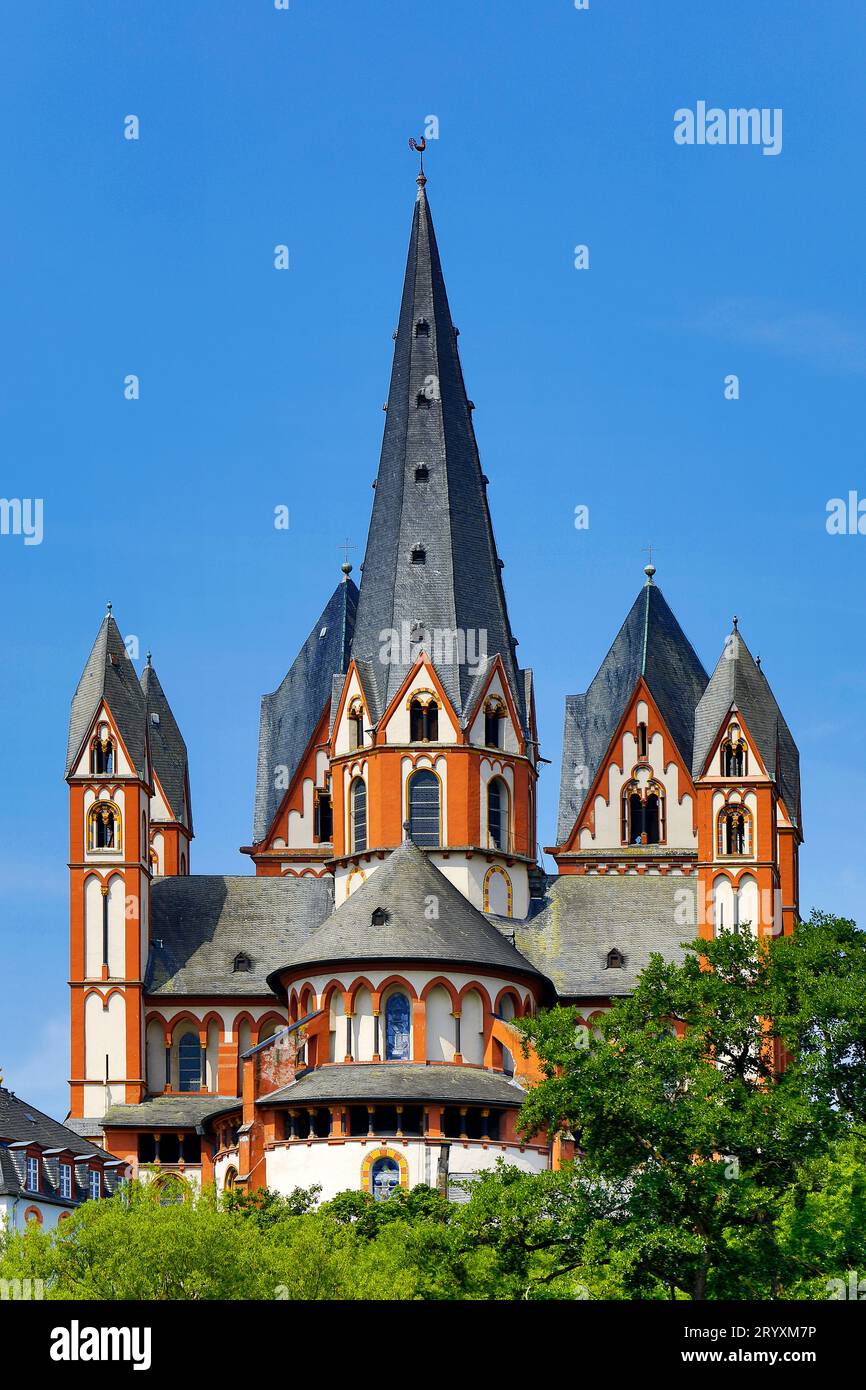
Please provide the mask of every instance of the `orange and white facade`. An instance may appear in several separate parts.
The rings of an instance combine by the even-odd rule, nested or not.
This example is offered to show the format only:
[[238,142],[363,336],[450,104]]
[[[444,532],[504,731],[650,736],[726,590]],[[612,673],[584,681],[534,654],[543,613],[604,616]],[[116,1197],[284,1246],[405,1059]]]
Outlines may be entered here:
[[476,441],[422,176],[415,205],[373,513],[359,588],[349,566],[280,685],[262,701],[253,833],[244,850],[254,874],[191,875],[192,818],[186,747],[150,661],[138,678],[111,613],[104,619],[73,702],[69,740],[71,923],[71,1124],[138,1172],[158,1166],[189,1181],[290,1188],[317,1184],[325,1196],[359,1185],[377,1194],[422,1181],[446,1190],[503,1157],[532,1172],[559,1160],[546,1136],[519,1133],[520,1080],[532,1080],[535,1063],[521,1051],[512,1020],[560,1000],[576,1005],[585,1024],[632,985],[652,949],[675,953],[688,935],[731,929],[792,930],[797,914],[797,855],[802,836],[796,748],[762,674],[742,642],[709,678],[647,570],[647,581],[593,683],[567,703],[559,818],[552,879],[539,867],[537,792],[540,763],[532,672],[518,667]]

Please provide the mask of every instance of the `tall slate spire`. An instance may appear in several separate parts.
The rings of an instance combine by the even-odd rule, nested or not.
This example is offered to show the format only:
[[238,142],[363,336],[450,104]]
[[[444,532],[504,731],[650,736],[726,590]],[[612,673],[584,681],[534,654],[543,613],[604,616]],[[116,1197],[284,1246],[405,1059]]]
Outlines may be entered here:
[[149,779],[145,697],[109,604],[109,610],[102,622],[73,698],[70,714],[65,775],[69,775],[80,754],[83,743],[102,700],[107,703],[138,774],[144,781]]
[[[382,659],[384,634],[460,632],[470,656],[486,649],[489,659],[500,654],[517,706],[525,716],[523,683],[518,677],[512,637],[479,456],[425,186],[422,173],[414,210],[376,490],[363,568],[352,656],[372,663],[376,672],[375,686],[385,707],[394,696],[411,665],[404,639],[397,659]],[[479,663],[460,659],[459,642],[451,652],[446,641],[433,651],[424,645],[459,716],[467,714],[467,700],[479,673]]]

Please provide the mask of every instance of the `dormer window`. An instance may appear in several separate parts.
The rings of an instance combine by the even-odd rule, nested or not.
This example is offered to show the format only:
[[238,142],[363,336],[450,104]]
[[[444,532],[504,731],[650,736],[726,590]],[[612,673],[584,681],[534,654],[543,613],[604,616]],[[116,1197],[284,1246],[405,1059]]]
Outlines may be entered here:
[[389,914],[385,908],[378,907],[372,912],[371,919],[372,926],[383,926],[389,920]]
[[637,754],[639,759],[646,759],[647,755],[647,727],[646,723],[642,721],[637,725]]
[[40,1177],[41,1165],[39,1157],[28,1156],[26,1160],[26,1187],[28,1191],[36,1193],[40,1192]]
[[412,698],[409,708],[410,720],[410,742],[434,742],[438,740],[438,704],[431,695]]
[[426,463],[420,463],[415,468],[414,475],[416,483],[429,480],[429,469]]
[[235,956],[233,963],[233,973],[250,973],[252,970],[252,961],[248,954],[241,952]]
[[112,775],[115,771],[115,754],[114,743],[105,725],[101,726],[91,747],[91,770],[96,775]]
[[421,544],[413,546],[410,557],[412,565],[422,565],[426,563],[426,550]]
[[415,325],[415,337],[429,337],[430,327],[428,320],[425,318],[420,318]]
[[432,401],[423,389],[417,393],[416,400],[416,409],[429,409]]
[[606,960],[606,969],[623,969],[625,961],[624,956],[618,949],[614,948],[608,952]]

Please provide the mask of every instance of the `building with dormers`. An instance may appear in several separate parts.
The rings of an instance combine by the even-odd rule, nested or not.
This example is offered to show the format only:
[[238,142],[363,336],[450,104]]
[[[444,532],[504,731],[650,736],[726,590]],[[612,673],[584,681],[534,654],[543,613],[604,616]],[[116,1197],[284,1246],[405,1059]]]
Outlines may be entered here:
[[72,1066],[70,1125],[136,1169],[153,1163],[188,1180],[289,1189],[317,1182],[325,1196],[359,1185],[384,1197],[398,1184],[430,1183],[446,1190],[504,1157],[531,1172],[559,1161],[557,1146],[517,1130],[518,1111],[534,1065],[520,1048],[512,1020],[556,1002],[574,1005],[585,1029],[616,998],[630,992],[653,951],[676,960],[685,941],[721,930],[792,931],[797,917],[798,852],[802,837],[797,749],[768,683],[735,625],[710,678],[647,568],[634,604],[586,693],[567,700],[553,877],[540,868],[536,805],[540,764],[532,672],[519,665],[466,388],[422,173],[418,180],[373,510],[359,588],[345,571],[283,681],[262,703],[249,875],[191,874],[192,813],[185,743],[150,661],[138,678],[111,612],[106,615],[73,700],[66,771],[70,792]]

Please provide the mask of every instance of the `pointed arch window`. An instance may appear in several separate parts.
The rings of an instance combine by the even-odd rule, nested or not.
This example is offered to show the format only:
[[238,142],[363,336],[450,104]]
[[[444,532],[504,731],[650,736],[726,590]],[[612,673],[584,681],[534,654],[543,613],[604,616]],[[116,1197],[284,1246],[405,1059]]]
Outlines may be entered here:
[[386,1060],[406,1061],[410,1060],[410,1030],[411,1010],[408,996],[398,992],[388,998],[385,1011]]
[[490,747],[499,748],[503,747],[503,723],[505,712],[502,702],[496,697],[491,697],[485,704],[484,710],[485,720],[485,745]]
[[429,848],[438,847],[441,842],[440,782],[436,773],[428,769],[423,769],[410,776],[408,787],[409,835],[416,845]]
[[350,790],[351,848],[354,853],[365,851],[367,847],[367,798],[366,785],[363,778],[358,777],[353,780]]
[[438,721],[439,709],[438,704],[432,696],[426,697],[415,697],[411,700],[409,708],[410,720],[410,742],[438,742]]
[[507,786],[502,778],[493,777],[488,784],[487,795],[488,829],[488,840],[491,847],[504,851],[509,850],[509,794]]
[[88,814],[88,844],[91,851],[108,849],[117,850],[121,849],[121,815],[119,809],[113,802],[99,801],[90,807]]
[[723,857],[742,857],[752,854],[752,818],[748,809],[740,803],[725,806],[720,812],[718,822],[718,854]]
[[623,789],[621,807],[621,838],[623,844],[638,846],[658,845],[666,843],[666,802],[664,790],[659,783],[651,782],[643,794],[637,782],[631,781]]
[[734,724],[730,728],[726,737],[721,746],[721,765],[722,775],[726,777],[739,778],[748,774],[748,747],[741,734],[738,726]]
[[348,724],[349,746],[352,751],[362,747],[364,742],[364,712],[362,700],[357,698],[351,701],[348,713]]
[[115,746],[112,738],[106,729],[100,731],[91,746],[91,769],[94,775],[113,775],[116,769]]

